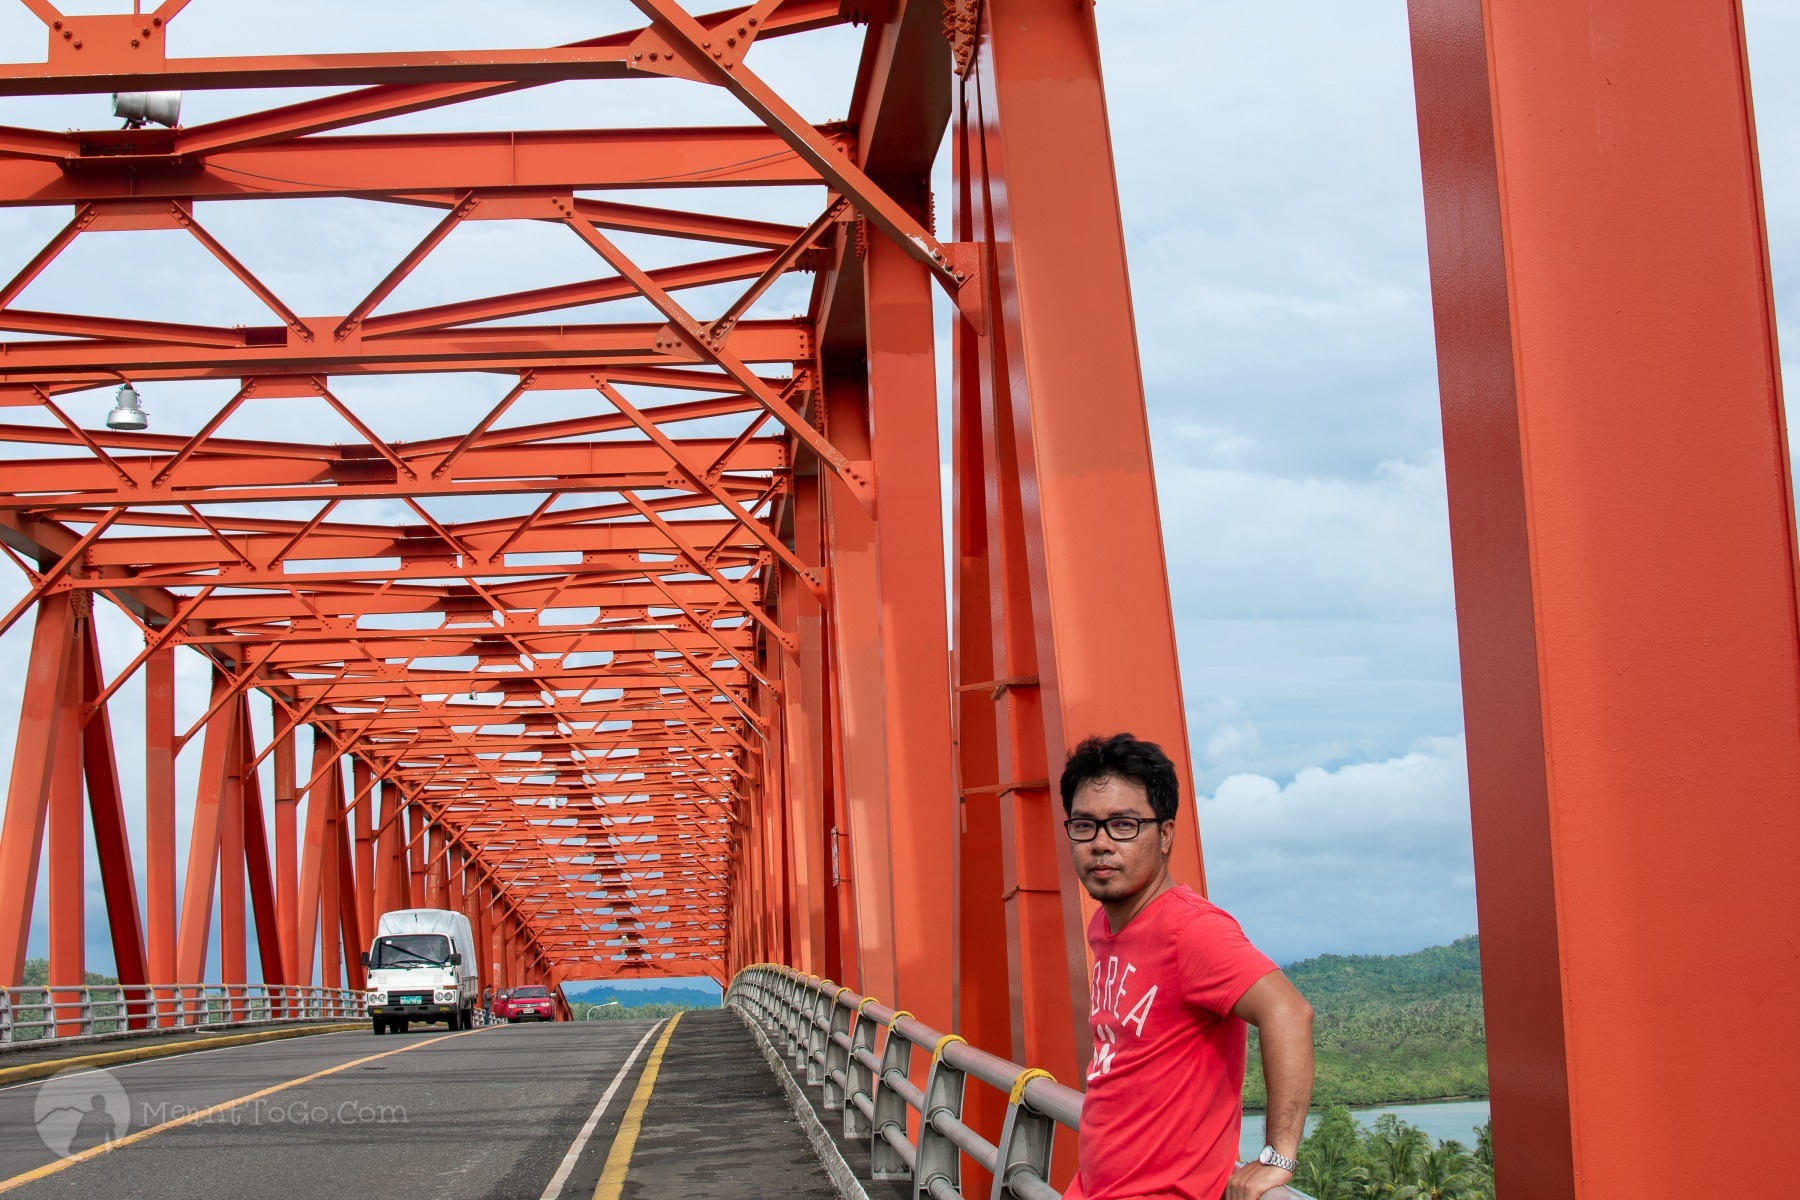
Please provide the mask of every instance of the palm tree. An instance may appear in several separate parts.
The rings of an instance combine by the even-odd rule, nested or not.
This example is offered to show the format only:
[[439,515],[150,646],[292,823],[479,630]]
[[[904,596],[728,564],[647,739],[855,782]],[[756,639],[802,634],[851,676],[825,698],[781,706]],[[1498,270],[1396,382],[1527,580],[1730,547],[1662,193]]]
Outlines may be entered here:
[[1370,1165],[1369,1175],[1362,1194],[1370,1200],[1411,1200],[1416,1195],[1422,1160],[1431,1152],[1431,1141],[1424,1131],[1401,1120],[1393,1114],[1382,1114],[1364,1143]]
[[1335,1104],[1323,1114],[1314,1130],[1302,1143],[1299,1153],[1300,1164],[1294,1182],[1296,1188],[1317,1200],[1358,1200],[1365,1193],[1368,1177],[1368,1169],[1361,1164],[1361,1133],[1346,1107]]
[[1458,1141],[1452,1139],[1443,1142],[1423,1155],[1418,1164],[1418,1180],[1411,1195],[1414,1200],[1475,1200],[1483,1191],[1480,1170],[1475,1160]]

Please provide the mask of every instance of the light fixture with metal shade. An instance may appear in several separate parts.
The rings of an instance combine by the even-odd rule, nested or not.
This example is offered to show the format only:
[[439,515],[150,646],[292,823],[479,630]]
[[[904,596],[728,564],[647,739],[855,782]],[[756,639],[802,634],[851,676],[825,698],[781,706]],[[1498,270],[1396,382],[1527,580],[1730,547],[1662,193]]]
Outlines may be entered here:
[[109,429],[121,431],[141,431],[147,428],[147,415],[140,406],[138,394],[130,383],[126,382],[118,389],[114,407],[106,418],[106,424]]
[[127,128],[140,128],[148,122],[172,128],[178,124],[183,93],[172,91],[154,92],[129,92],[112,94],[114,115],[125,119]]

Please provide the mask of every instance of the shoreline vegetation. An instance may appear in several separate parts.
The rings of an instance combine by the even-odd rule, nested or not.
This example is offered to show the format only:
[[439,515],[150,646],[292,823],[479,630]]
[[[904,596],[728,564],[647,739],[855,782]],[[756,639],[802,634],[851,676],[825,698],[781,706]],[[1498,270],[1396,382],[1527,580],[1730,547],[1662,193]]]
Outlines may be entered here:
[[[1489,1100],[1489,1095],[1485,1094],[1437,1096],[1370,1104],[1341,1105],[1347,1110],[1352,1109],[1363,1110],[1377,1108],[1399,1108]],[[1266,1106],[1251,1107],[1247,1103],[1242,1110],[1246,1117],[1266,1115]],[[1309,1114],[1316,1115],[1333,1106],[1314,1103],[1309,1108]]]
[[[1312,1106],[1321,1111],[1336,1105],[1357,1109],[1489,1097],[1477,936],[1403,955],[1326,955],[1297,962],[1283,970],[1314,1007],[1316,1074]],[[1246,1111],[1261,1111],[1267,1103],[1254,1029],[1243,1097]]]
[[[1319,1120],[1301,1144],[1295,1186],[1317,1200],[1494,1200],[1490,1123],[1476,1130],[1473,1147],[1453,1138],[1434,1143],[1426,1133],[1391,1111],[1378,1116],[1369,1129],[1359,1125],[1349,1110],[1484,1099],[1489,1096],[1477,936],[1406,955],[1321,956],[1292,964],[1284,971],[1314,1007],[1316,1072],[1312,1106]],[[1267,1101],[1254,1029],[1243,1099],[1246,1113],[1263,1111]]]

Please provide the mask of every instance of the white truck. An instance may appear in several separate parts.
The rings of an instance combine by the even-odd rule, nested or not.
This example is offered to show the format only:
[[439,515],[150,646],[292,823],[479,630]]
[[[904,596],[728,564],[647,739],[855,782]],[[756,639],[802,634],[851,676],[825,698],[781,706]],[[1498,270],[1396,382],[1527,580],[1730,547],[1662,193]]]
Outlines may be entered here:
[[368,970],[367,999],[374,1033],[406,1032],[410,1021],[444,1021],[451,1031],[471,1028],[479,991],[475,938],[466,915],[452,910],[423,908],[388,911],[379,919],[377,935],[362,961]]

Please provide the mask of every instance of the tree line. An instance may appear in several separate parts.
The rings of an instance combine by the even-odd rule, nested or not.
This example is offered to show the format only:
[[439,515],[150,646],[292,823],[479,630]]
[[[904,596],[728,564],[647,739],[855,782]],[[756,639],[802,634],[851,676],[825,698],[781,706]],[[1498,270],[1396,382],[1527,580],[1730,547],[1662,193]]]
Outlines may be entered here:
[[[1313,1097],[1315,1106],[1371,1107],[1402,1102],[1488,1096],[1488,1080],[1477,939],[1473,935],[1444,946],[1396,956],[1323,956],[1289,965],[1284,971],[1314,1006],[1316,1075]],[[1257,1111],[1267,1103],[1254,1031],[1244,1097],[1246,1108]]]
[[1294,1186],[1317,1200],[1494,1200],[1491,1120],[1476,1130],[1473,1149],[1452,1138],[1436,1143],[1422,1130],[1391,1114],[1382,1114],[1368,1130],[1360,1126],[1343,1104],[1327,1107],[1313,1131],[1302,1142]]

